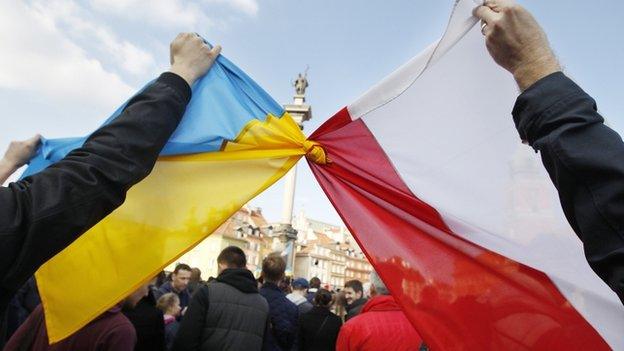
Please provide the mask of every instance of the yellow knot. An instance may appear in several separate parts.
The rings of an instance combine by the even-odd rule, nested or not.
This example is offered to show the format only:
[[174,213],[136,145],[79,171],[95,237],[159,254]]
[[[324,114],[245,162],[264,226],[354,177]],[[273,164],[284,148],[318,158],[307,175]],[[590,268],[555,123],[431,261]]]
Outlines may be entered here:
[[321,164],[323,165],[327,164],[331,162],[327,157],[324,149],[316,141],[306,140],[303,142],[303,146],[306,152],[306,158],[311,161],[317,164]]

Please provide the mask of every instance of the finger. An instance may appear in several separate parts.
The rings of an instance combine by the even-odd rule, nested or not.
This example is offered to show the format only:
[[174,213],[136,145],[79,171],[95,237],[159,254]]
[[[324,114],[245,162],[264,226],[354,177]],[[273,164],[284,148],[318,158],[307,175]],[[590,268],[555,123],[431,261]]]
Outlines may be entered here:
[[221,50],[222,49],[220,45],[217,45],[213,47],[210,52],[211,56],[216,57],[220,54]]
[[484,2],[484,6],[486,6],[490,8],[495,12],[501,12],[504,8],[512,6],[516,3],[512,0],[485,0]]
[[473,11],[473,15],[489,25],[492,22],[497,18],[498,14],[491,9],[490,7],[486,6],[479,6]]
[[24,141],[29,145],[36,146],[41,142],[41,135],[37,134],[36,135]]

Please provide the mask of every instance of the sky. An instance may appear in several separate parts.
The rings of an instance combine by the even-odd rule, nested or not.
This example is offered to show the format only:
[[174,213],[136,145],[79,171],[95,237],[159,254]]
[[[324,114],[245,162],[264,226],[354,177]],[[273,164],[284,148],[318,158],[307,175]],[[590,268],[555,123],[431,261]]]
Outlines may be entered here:
[[[170,42],[180,31],[198,32],[212,43],[222,45],[224,54],[252,77],[281,104],[291,103],[294,91],[291,81],[309,66],[308,77],[310,85],[306,93],[307,102],[312,106],[312,120],[305,123],[304,132],[308,135],[334,114],[443,34],[454,0],[331,1],[327,0],[206,0],[192,1],[170,0],[38,0],[26,1],[0,0],[0,122],[0,150],[4,150],[11,140],[25,139],[36,133],[52,138],[86,135],[97,127],[118,106],[146,83],[168,68]],[[599,109],[612,127],[620,132],[624,131],[624,21],[620,18],[624,11],[624,2],[616,0],[576,1],[550,0],[528,0],[519,2],[531,11],[544,28],[566,72],[597,100]],[[337,224],[341,222],[303,160],[298,166],[295,212],[303,210],[311,218]],[[280,221],[283,187],[281,181],[251,201],[251,205],[261,207],[269,221]]]

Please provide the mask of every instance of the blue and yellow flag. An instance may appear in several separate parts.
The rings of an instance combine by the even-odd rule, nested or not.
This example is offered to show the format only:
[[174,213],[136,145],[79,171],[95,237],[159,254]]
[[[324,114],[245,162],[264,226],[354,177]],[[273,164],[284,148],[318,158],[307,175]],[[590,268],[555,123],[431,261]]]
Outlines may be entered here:
[[[178,128],[164,148],[151,174],[128,191],[125,203],[39,269],[36,276],[45,311],[47,330],[51,344],[64,339],[117,303],[168,265],[203,240],[244,204],[282,177],[304,154],[312,154],[322,162],[324,158],[322,150],[307,140],[295,122],[268,94],[243,72],[223,56],[219,56],[209,73],[194,85],[192,99]],[[44,140],[40,155],[32,161],[25,175],[32,174],[59,160],[72,150],[82,145],[86,138]],[[105,123],[117,117],[123,109],[122,105]]]

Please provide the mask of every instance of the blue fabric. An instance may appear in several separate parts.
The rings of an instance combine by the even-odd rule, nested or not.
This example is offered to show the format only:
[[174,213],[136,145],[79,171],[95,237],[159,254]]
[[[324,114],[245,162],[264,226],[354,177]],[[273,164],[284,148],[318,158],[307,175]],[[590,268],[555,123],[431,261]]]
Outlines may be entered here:
[[285,294],[280,290],[278,286],[272,283],[265,283],[259,291],[262,296],[266,299],[269,305],[269,313],[270,327],[268,335],[265,335],[265,342],[264,349],[278,351],[287,350],[291,350],[295,342],[297,335],[299,312],[297,306],[287,299]]
[[[236,138],[246,124],[253,119],[264,120],[269,113],[280,118],[284,111],[281,106],[247,75],[224,56],[220,55],[206,76],[197,81],[192,88],[193,92],[192,98],[187,107],[186,112],[180,124],[162,151],[160,155],[173,155],[215,151],[219,150],[224,141]],[[61,159],[71,151],[81,146],[88,137],[54,139],[43,139],[41,147],[37,155],[32,161],[22,177],[33,174]],[[106,124],[118,116],[126,106],[125,102],[103,123]]]

